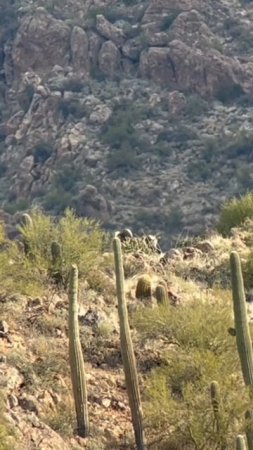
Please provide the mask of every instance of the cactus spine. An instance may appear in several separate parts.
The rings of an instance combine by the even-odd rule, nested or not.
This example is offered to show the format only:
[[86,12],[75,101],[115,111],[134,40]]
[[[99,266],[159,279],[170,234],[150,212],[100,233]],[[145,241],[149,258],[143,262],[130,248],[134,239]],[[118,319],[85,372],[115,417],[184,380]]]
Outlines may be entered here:
[[247,450],[246,447],[246,445],[245,440],[243,435],[238,435],[236,439],[236,450]]
[[114,238],[113,243],[116,278],[116,284],[118,303],[118,309],[120,325],[120,334],[121,350],[125,376],[127,390],[131,412],[136,444],[138,450],[147,450],[143,427],[143,420],[140,396],[137,373],[136,365],[128,320],[128,316],[124,288],[124,273],[120,240],[118,238]]
[[232,250],[230,257],[231,275],[232,282],[233,304],[237,346],[241,364],[244,381],[246,386],[250,386],[252,392],[253,382],[253,361],[252,346],[248,322],[245,297],[243,280],[240,259],[238,253]]
[[169,301],[168,294],[164,286],[160,284],[158,285],[157,286],[155,292],[155,297],[157,301],[157,303],[162,305],[167,306],[169,305]]
[[71,374],[72,386],[74,398],[77,422],[77,432],[79,436],[84,437],[88,436],[89,432],[89,424],[87,406],[87,398],[86,381],[83,357],[79,334],[78,313],[78,269],[76,265],[72,265],[70,276],[69,297],[69,355]]
[[253,410],[247,410],[245,414],[246,424],[246,435],[248,447],[249,450],[253,450]]

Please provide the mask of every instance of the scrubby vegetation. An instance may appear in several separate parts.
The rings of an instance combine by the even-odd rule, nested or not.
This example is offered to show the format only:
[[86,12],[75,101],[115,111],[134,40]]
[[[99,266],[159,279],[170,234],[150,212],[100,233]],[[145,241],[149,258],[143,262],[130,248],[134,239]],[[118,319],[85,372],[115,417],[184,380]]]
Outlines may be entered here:
[[253,218],[253,193],[250,192],[240,198],[233,198],[225,203],[222,207],[220,216],[218,224],[218,231],[225,235],[228,235],[232,228],[238,226],[242,225],[244,221],[248,218]]
[[[252,407],[252,400],[244,383],[236,341],[232,302],[229,257],[231,250],[236,250],[241,258],[247,298],[253,285],[252,274],[252,238],[253,222],[243,205],[252,198],[248,195],[229,203],[232,213],[225,216],[222,211],[220,219],[226,235],[233,226],[231,238],[215,233],[206,239],[196,238],[178,243],[175,255],[160,264],[160,257],[134,241],[132,251],[130,243],[123,245],[124,269],[124,287],[128,309],[132,342],[135,352],[137,372],[133,372],[138,380],[143,412],[144,429],[139,421],[134,426],[140,436],[144,432],[150,450],[229,450],[235,447],[236,435],[246,433],[250,426],[245,420],[245,412]],[[18,335],[25,342],[10,351],[0,335],[0,344],[7,355],[7,365],[16,368],[23,379],[22,389],[34,400],[33,410],[40,409],[39,419],[65,438],[71,450],[81,448],[76,440],[74,445],[75,428],[74,405],[67,348],[69,334],[67,292],[69,285],[69,271],[73,263],[79,267],[80,340],[87,377],[88,411],[91,431],[85,442],[86,448],[120,449],[123,444],[127,450],[133,449],[133,432],[131,437],[131,424],[121,356],[122,344],[122,329],[119,334],[116,292],[111,239],[94,220],[77,218],[72,210],[66,210],[63,217],[56,220],[38,210],[34,210],[24,216],[18,228],[20,233],[16,241],[8,240],[2,223],[0,231],[1,294],[0,299],[1,320],[6,320],[14,335]],[[124,418],[124,422],[115,437],[104,433],[104,420],[112,420],[115,425]],[[1,450],[8,450],[9,427],[0,421]],[[139,294],[138,284],[142,280],[148,280],[148,295]],[[164,301],[156,302],[158,287],[163,289]],[[39,401],[46,396],[50,397],[50,408]],[[117,295],[122,292],[122,273]],[[17,439],[17,448],[22,448],[19,444],[20,435]],[[122,438],[122,430],[126,430],[126,437]],[[253,337],[253,328],[250,324],[251,339]],[[128,384],[127,393],[131,395],[131,388]],[[131,364],[125,371],[132,372]],[[132,416],[136,420],[131,402]],[[18,390],[14,395],[21,396]]]

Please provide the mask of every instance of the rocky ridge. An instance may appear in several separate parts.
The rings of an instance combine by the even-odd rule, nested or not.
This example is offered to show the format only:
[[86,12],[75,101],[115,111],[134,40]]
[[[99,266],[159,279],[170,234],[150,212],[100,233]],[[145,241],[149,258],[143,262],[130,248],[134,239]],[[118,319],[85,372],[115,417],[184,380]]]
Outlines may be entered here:
[[170,0],[139,2],[82,2],[66,0],[63,5],[56,1],[22,1],[8,5],[4,1],[0,6],[2,15],[5,19],[0,36],[1,54],[1,103],[2,109],[0,170],[1,204],[10,214],[38,203],[57,215],[67,206],[73,206],[79,214],[98,217],[107,227],[132,226],[138,231],[159,231],[166,240],[179,230],[196,234],[213,226],[219,205],[226,197],[239,194],[252,187],[252,141],[253,63],[251,46],[253,31],[251,27],[252,7],[249,3],[219,1],[209,2],[179,0],[175,3]]

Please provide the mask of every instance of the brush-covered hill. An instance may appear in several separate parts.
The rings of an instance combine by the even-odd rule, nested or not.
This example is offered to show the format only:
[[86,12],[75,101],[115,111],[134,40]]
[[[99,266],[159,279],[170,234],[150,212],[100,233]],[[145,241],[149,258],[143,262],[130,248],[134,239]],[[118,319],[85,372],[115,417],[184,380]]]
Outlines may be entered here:
[[252,152],[253,54],[252,3],[247,1],[149,0],[92,0],[84,2],[80,0],[0,0],[0,205],[12,214],[38,204],[53,214],[61,214],[67,206],[74,207],[81,216],[96,216],[109,229],[125,226],[134,227],[136,232],[161,233],[165,241],[180,230],[197,234],[213,226],[220,202],[252,187]]
[[[77,218],[69,209],[59,221],[36,210],[23,217],[17,240],[7,239],[2,223],[0,238],[0,382],[1,389],[0,450],[108,450],[135,449],[120,349],[119,327],[111,236],[105,233],[95,221]],[[215,231],[208,235],[178,242],[177,248],[171,249],[162,257],[145,246],[141,237],[123,246],[126,297],[143,406],[145,430],[149,450],[221,450],[234,448],[236,436],[245,432],[244,412],[251,406],[247,390],[244,386],[235,340],[230,277],[229,258],[231,250],[236,250],[241,258],[245,284],[249,322],[253,314],[251,299],[253,252],[252,243],[253,221],[249,218],[236,228],[231,228],[238,220],[233,211],[238,211],[238,201],[224,209],[220,221],[220,228],[224,228],[225,218],[229,229],[224,236]],[[74,263],[79,265],[79,315],[80,335],[87,379],[88,407],[91,428],[89,437],[84,439],[77,436],[68,352],[68,297],[69,267]],[[213,381],[217,382],[220,390],[219,415],[215,415],[211,402],[210,386]],[[168,298],[168,305],[158,304],[157,285],[164,285]],[[143,276],[148,287],[141,295],[137,288],[138,282]],[[56,259],[53,248],[57,244],[60,250]],[[233,219],[228,222],[228,211]]]

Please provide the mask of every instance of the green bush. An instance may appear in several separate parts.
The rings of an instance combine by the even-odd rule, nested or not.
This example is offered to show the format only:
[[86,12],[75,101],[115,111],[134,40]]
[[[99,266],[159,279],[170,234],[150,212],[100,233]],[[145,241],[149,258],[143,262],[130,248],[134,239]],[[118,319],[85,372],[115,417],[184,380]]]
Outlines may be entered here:
[[[249,403],[247,390],[244,389],[239,359],[237,355],[235,339],[229,335],[228,330],[233,324],[230,304],[223,297],[212,299],[203,295],[203,300],[187,303],[176,308],[172,306],[160,306],[154,309],[141,309],[135,315],[133,320],[140,336],[139,347],[142,352],[141,346],[148,342],[149,358],[152,353],[152,343],[154,347],[154,358],[156,354],[156,343],[166,338],[167,348],[163,356],[164,365],[151,370],[147,375],[144,392],[144,413],[147,423],[147,432],[149,440],[156,443],[158,450],[180,450],[184,448],[188,450],[219,450],[233,448],[234,437],[244,426],[244,412]],[[222,403],[221,420],[222,436],[215,426],[209,391],[211,380],[216,380],[220,387]],[[226,439],[226,448],[224,444],[224,435]]]
[[20,231],[29,249],[28,259],[32,259],[32,265],[42,271],[50,271],[52,261],[51,254],[51,243],[54,241],[60,243],[62,250],[62,271],[65,282],[70,268],[73,263],[78,264],[80,276],[84,276],[99,263],[105,239],[105,234],[101,229],[99,223],[92,219],[76,217],[75,213],[70,209],[66,209],[64,216],[57,221],[38,210],[32,211],[31,215],[33,226],[25,225],[20,226]]
[[233,198],[226,202],[222,207],[217,227],[218,231],[224,235],[228,235],[231,229],[238,226],[242,225],[244,221],[248,218],[253,218],[253,192],[249,192],[244,195],[238,198]]

